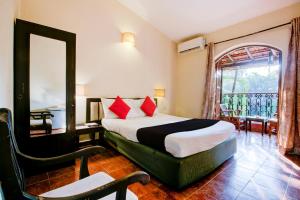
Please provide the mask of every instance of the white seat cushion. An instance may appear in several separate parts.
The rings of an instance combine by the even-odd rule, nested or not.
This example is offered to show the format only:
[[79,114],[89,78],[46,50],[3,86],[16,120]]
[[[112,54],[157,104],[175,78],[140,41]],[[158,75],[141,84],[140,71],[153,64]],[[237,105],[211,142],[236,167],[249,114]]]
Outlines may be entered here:
[[[44,197],[61,197],[70,196],[89,191],[96,188],[106,184],[115,180],[114,178],[103,172],[99,172],[95,174],[70,184],[56,189],[42,194],[39,196]],[[129,200],[138,200],[137,196],[129,190],[127,188],[127,192],[126,199]],[[115,200],[116,194],[117,193],[113,193],[105,197],[101,198],[101,200]]]
[[[33,120],[34,119],[30,120],[30,125],[33,126],[43,125],[43,119]],[[48,124],[52,125],[52,120],[50,119],[46,119],[46,124]]]

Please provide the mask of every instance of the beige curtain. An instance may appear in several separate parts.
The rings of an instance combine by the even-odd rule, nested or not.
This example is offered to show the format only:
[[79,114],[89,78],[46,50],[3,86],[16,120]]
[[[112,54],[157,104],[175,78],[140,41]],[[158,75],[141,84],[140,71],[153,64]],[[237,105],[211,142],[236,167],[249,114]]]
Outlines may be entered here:
[[220,107],[219,109],[220,99],[220,95],[221,75],[219,67],[215,65],[214,58],[214,45],[213,43],[209,43],[207,49],[208,53],[207,58],[207,63],[206,67],[207,71],[206,76],[206,81],[205,85],[204,98],[202,113],[202,118],[212,119],[220,117],[219,116]]
[[287,62],[287,66],[283,68],[283,76],[281,88],[280,92],[279,107],[279,116],[278,139],[281,152],[284,154],[291,152],[299,152],[300,148],[299,134],[300,116],[300,19],[299,17],[292,20],[292,24],[291,37],[289,45],[288,55]]

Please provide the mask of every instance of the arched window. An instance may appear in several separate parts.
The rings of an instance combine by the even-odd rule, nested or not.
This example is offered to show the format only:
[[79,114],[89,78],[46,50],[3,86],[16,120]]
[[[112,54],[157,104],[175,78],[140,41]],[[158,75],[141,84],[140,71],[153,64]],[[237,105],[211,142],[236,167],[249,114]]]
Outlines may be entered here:
[[225,53],[216,60],[217,65],[221,68],[222,75],[221,88],[221,104],[225,104],[227,108],[234,110],[241,110],[241,115],[248,116],[256,115],[271,118],[277,113],[279,80],[281,68],[281,51],[276,48],[264,45],[249,45],[236,48]]

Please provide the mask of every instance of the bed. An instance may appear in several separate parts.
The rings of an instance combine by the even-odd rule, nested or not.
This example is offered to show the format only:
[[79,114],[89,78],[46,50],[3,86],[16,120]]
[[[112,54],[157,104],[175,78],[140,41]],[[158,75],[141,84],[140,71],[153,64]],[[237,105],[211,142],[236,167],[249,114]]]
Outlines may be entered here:
[[[228,122],[220,121],[213,125],[199,130],[175,133],[168,135],[165,139],[165,151],[155,149],[140,143],[137,138],[137,130],[143,127],[149,127],[169,123],[174,123],[184,121],[189,119],[168,115],[158,114],[153,117],[143,117],[123,120],[119,119],[101,119],[102,125],[105,129],[104,137],[107,143],[157,178],[162,182],[176,189],[181,189],[185,187],[207,175],[214,170],[228,159],[233,156],[236,151],[236,139],[233,133],[234,126]],[[95,98],[87,100],[87,104],[90,108],[87,113],[87,121],[91,121],[91,110],[96,107],[98,111],[94,112],[101,118],[100,114],[101,106],[100,99]]]

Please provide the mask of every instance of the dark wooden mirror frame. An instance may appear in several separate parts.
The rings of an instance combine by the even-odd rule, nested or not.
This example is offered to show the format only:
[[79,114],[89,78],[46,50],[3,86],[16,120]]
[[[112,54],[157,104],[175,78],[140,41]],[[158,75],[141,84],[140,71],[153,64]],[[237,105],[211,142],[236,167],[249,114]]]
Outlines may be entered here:
[[[29,141],[30,137],[30,34],[32,34],[44,37],[62,41],[66,43],[66,131],[65,135],[70,134],[75,135],[75,78],[76,42],[76,34],[69,32],[26,21],[18,19],[16,19],[14,35],[14,122],[15,126],[14,127],[17,139],[21,149],[23,149],[24,145],[32,145]],[[50,133],[48,137],[52,137]]]

